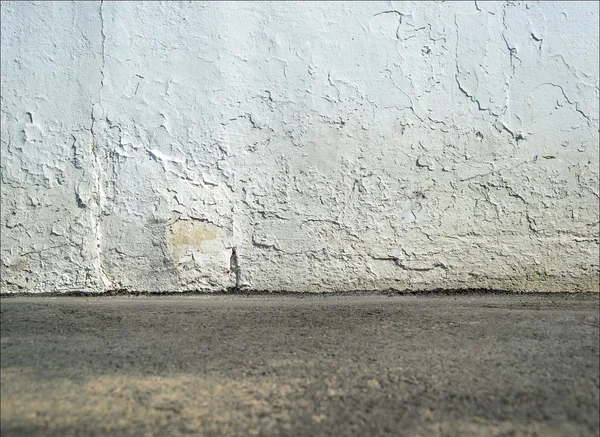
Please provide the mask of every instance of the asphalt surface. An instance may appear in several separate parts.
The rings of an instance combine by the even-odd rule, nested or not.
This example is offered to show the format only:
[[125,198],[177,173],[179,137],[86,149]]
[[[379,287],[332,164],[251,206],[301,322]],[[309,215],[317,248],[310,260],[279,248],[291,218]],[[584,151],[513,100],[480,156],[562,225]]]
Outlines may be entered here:
[[1,436],[254,436],[541,436],[599,436],[600,428],[599,296],[578,294],[470,295],[448,296],[216,296],[60,298],[2,298],[1,303]]

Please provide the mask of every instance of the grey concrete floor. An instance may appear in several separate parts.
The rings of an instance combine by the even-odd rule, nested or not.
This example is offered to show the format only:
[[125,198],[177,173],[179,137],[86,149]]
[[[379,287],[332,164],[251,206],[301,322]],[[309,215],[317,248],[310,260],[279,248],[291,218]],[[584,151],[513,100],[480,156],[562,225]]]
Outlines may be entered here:
[[460,295],[398,296],[366,295],[338,296],[214,296],[59,298],[2,298],[1,304],[1,436],[197,436],[384,436],[598,436],[600,431],[599,295],[568,294],[492,295]]

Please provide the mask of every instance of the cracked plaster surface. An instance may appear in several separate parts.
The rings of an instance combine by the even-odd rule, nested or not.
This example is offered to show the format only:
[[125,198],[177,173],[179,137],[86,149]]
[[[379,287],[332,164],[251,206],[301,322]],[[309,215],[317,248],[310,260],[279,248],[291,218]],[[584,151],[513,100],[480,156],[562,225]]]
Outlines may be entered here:
[[228,289],[323,291],[367,289],[496,288],[511,290],[599,290],[598,2],[222,2],[202,3],[2,2],[2,213],[2,292],[130,291],[220,291]]

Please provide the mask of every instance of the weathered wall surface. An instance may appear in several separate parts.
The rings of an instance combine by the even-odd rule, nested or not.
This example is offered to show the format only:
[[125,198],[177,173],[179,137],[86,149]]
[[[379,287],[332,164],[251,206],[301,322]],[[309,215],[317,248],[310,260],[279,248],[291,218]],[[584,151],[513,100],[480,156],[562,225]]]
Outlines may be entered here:
[[302,291],[492,287],[513,290],[598,290],[599,260],[599,91],[598,2],[419,3],[385,2],[277,3],[2,2],[2,242],[2,293],[118,289],[161,291],[245,289]]

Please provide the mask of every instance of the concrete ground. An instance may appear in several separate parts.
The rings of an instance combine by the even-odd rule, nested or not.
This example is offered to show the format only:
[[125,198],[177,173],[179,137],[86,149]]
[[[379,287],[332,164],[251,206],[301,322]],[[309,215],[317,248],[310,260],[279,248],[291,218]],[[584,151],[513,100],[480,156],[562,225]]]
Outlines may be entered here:
[[338,296],[214,296],[59,298],[3,298],[1,304],[1,436],[254,436],[552,436],[598,436],[600,431],[599,295],[574,294],[485,295],[480,294],[400,296],[368,295]]

